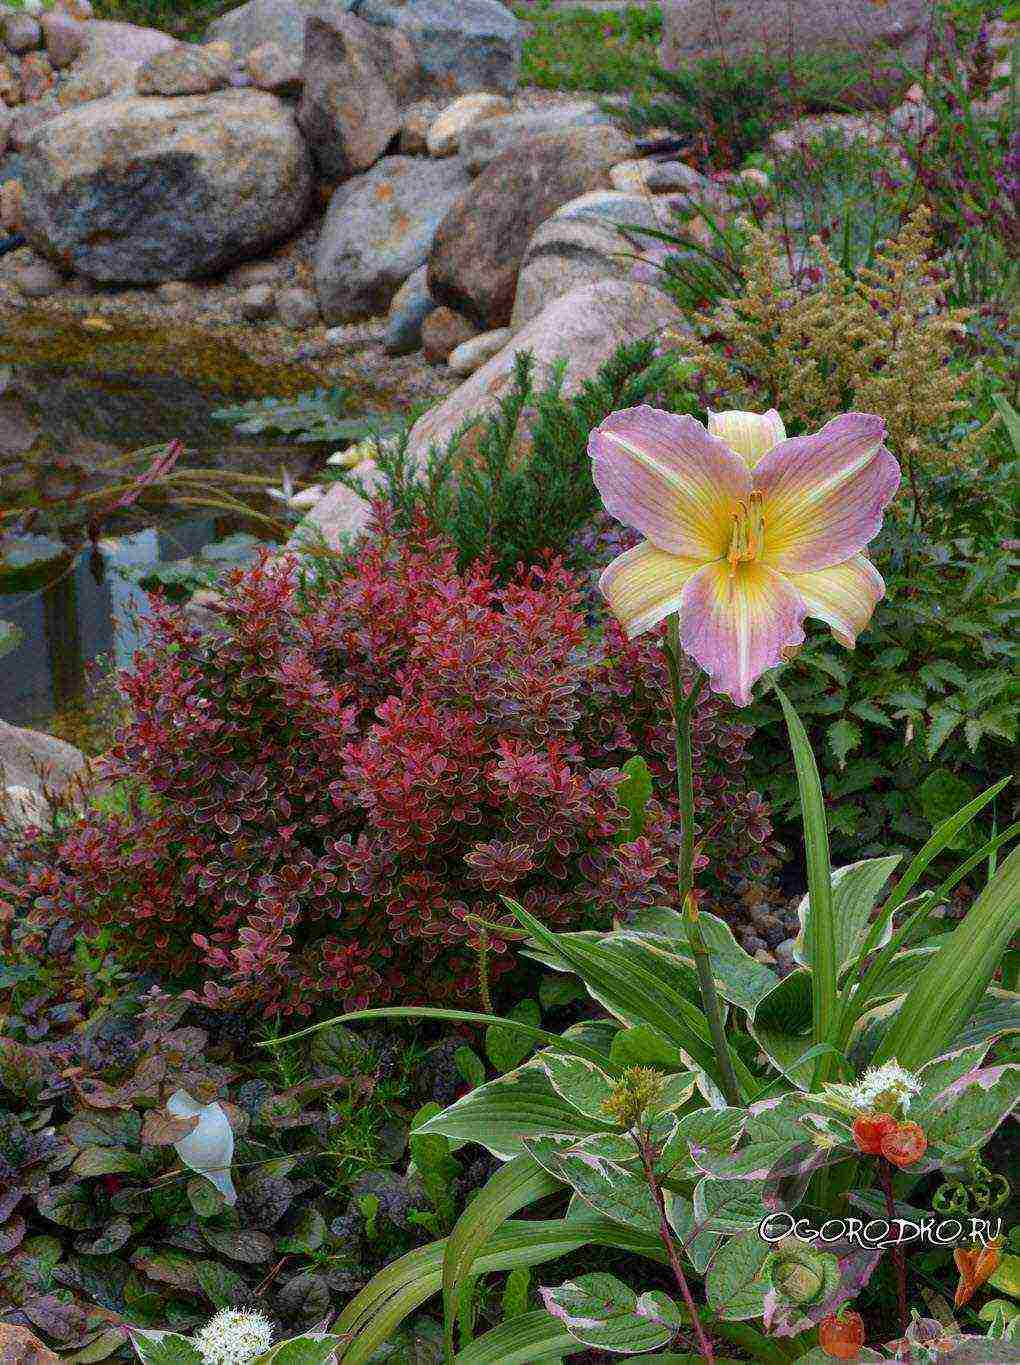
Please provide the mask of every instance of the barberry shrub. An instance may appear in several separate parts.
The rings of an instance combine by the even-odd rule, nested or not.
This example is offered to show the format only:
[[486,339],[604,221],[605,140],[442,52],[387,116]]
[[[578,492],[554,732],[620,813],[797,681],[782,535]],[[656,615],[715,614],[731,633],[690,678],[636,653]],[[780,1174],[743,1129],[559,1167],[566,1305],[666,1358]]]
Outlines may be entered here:
[[[338,577],[310,577],[296,559],[263,560],[231,576],[219,629],[203,635],[174,604],[155,599],[151,642],[122,680],[131,714],[105,764],[109,777],[143,784],[151,795],[144,809],[88,814],[55,836],[41,836],[21,853],[21,876],[6,891],[42,938],[59,921],[89,933],[108,925],[123,956],[188,986],[211,1007],[257,1006],[266,1014],[309,1015],[325,997],[351,1007],[397,1000],[470,999],[476,988],[478,917],[502,922],[501,892],[510,894],[550,925],[596,926],[674,897],[677,819],[672,792],[673,741],[661,650],[652,636],[629,644],[611,619],[591,620],[589,589],[554,559],[499,587],[480,564],[458,573],[454,548],[420,523],[400,533],[380,506],[374,531]],[[762,878],[774,864],[768,811],[743,781],[741,760],[750,732],[718,698],[705,696],[696,709],[697,812],[706,903],[725,914],[738,879]],[[643,754],[655,782],[638,838],[619,796],[623,762]],[[510,963],[498,934],[492,937],[494,976]]]

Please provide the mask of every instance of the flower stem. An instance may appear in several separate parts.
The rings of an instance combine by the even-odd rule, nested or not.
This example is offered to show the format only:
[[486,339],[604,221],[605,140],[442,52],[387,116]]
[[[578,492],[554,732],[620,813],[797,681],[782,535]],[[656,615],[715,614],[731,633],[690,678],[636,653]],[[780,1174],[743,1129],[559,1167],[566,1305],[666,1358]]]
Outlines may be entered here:
[[[906,1283],[906,1269],[905,1258],[902,1246],[897,1245],[893,1247],[893,1257],[896,1274],[898,1305],[901,1331],[905,1338],[910,1322],[907,1304]],[[879,1157],[878,1161],[885,1197],[888,1220],[892,1223],[896,1218],[892,1186],[890,1163],[883,1157]]]
[[653,1158],[647,1133],[635,1132],[634,1136],[639,1150],[646,1178],[656,1204],[659,1215],[660,1237],[667,1253],[672,1271],[686,1306],[701,1353],[708,1365],[714,1365],[715,1358],[713,1345],[706,1333],[691,1292],[668,1221],[662,1189],[655,1174]]
[[677,787],[681,816],[681,843],[678,868],[678,884],[680,903],[685,916],[689,944],[696,966],[703,1008],[708,1021],[711,1038],[719,1069],[719,1079],[728,1104],[740,1107],[741,1096],[727,1042],[709,954],[698,919],[697,907],[692,893],[694,884],[694,840],[695,820],[691,734],[692,713],[704,683],[704,675],[699,673],[688,695],[684,697],[680,671],[679,621],[675,614],[668,619],[666,653],[672,689],[676,742]]

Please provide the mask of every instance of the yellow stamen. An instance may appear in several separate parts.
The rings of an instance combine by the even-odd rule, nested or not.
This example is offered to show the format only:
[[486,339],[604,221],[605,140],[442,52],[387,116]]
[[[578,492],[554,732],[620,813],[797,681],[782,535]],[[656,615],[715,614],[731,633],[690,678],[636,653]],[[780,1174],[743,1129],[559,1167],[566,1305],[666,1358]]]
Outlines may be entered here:
[[762,493],[754,492],[732,517],[731,533],[727,559],[733,572],[739,563],[760,560],[764,549],[764,532],[765,528],[763,508],[764,501]]

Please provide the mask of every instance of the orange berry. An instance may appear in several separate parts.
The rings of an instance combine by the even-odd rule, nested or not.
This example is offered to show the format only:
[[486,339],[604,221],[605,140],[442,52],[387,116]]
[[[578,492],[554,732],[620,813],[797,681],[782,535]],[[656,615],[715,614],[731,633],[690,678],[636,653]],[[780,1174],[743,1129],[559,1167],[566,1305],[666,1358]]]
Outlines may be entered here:
[[890,1114],[873,1113],[859,1116],[853,1123],[853,1136],[858,1149],[863,1153],[871,1155],[881,1155],[883,1136],[897,1125],[897,1120]]
[[881,1142],[881,1154],[890,1162],[900,1168],[907,1168],[917,1163],[924,1154],[928,1145],[926,1136],[920,1125],[914,1122],[898,1123],[883,1134]]
[[865,1334],[864,1322],[859,1313],[853,1310],[848,1310],[840,1314],[829,1315],[819,1323],[819,1345],[824,1353],[833,1358],[843,1360],[855,1360],[864,1344]]

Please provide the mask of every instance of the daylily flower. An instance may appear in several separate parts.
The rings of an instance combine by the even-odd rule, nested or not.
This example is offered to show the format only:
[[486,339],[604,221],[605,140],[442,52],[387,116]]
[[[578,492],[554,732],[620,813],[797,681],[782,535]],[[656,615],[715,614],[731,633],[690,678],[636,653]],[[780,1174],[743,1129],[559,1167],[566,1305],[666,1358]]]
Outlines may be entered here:
[[838,642],[851,649],[885,591],[884,580],[862,551],[880,529],[883,512],[900,485],[899,465],[884,445],[885,425],[878,416],[860,413],[839,415],[814,435],[788,438],[779,413],[711,412],[707,429],[696,419],[643,406],[613,413],[589,437],[595,483],[609,513],[646,536],[646,541],[616,558],[602,574],[600,588],[631,638],[655,626],[672,613],[678,612],[681,648],[706,671],[713,689],[746,706],[756,679],[804,642],[803,621],[808,614],[827,622]]

